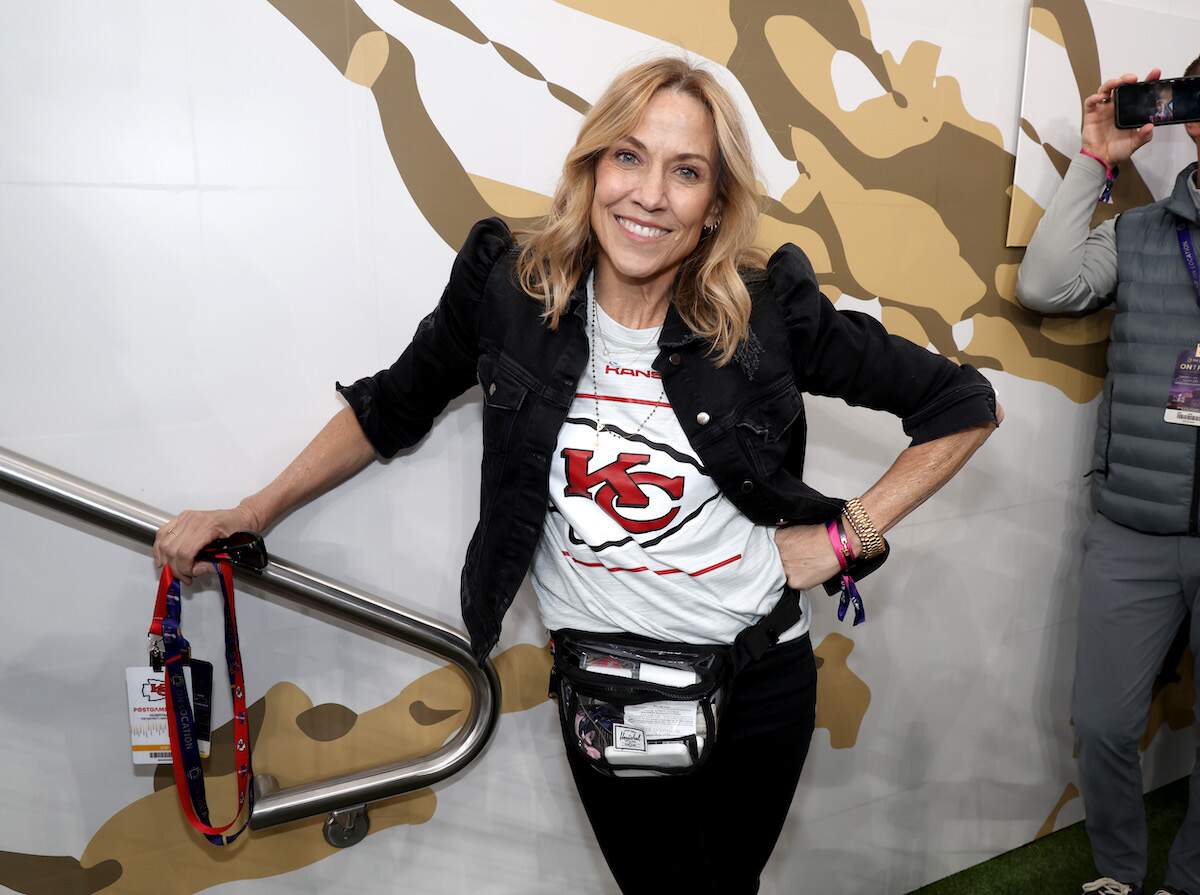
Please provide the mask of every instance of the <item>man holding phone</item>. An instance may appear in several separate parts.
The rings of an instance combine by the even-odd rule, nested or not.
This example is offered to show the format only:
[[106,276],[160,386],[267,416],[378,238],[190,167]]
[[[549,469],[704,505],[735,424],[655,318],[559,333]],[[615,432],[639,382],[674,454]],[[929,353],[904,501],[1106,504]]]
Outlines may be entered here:
[[[1100,406],[1092,472],[1096,513],[1085,535],[1076,666],[1072,713],[1079,742],[1079,765],[1087,828],[1100,879],[1085,884],[1082,891],[1104,895],[1142,895],[1147,863],[1147,836],[1138,741],[1146,725],[1153,681],[1181,622],[1191,610],[1190,646],[1200,657],[1200,521],[1200,277],[1195,248],[1200,239],[1200,190],[1195,162],[1180,173],[1170,198],[1128,212],[1089,231],[1096,196],[1109,196],[1117,168],[1153,137],[1154,124],[1125,130],[1116,128],[1111,94],[1119,86],[1138,82],[1134,74],[1108,81],[1084,102],[1082,145],[1030,243],[1019,275],[1018,298],[1025,307],[1044,313],[1087,313],[1115,304],[1104,393]],[[1189,811],[1172,847],[1163,895],[1200,895],[1200,770],[1193,770]],[[1200,123],[1184,124],[1200,155]],[[1185,78],[1200,75],[1199,57],[1186,69]],[[1158,80],[1161,72],[1153,70],[1146,80]]]

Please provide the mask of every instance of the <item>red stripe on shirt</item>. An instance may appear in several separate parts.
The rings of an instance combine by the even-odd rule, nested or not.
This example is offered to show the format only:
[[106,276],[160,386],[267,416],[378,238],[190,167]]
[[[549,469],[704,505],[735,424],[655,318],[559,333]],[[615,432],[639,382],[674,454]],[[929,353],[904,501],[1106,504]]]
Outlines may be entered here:
[[672,406],[670,403],[640,399],[624,397],[602,395],[586,393],[576,393],[575,397],[616,402],[668,408]]
[[741,555],[739,554],[695,572],[689,573],[692,577],[697,577],[725,566],[740,559]]
[[599,562],[589,562],[577,558],[564,549],[561,554],[577,564],[591,568],[602,568],[612,573],[625,572],[643,572],[650,571],[657,575],[665,575],[681,573],[695,578],[728,565],[741,559],[742,555],[738,554],[694,572],[686,572],[680,569],[671,568],[654,570],[644,567],[627,568],[621,567],[609,567]]

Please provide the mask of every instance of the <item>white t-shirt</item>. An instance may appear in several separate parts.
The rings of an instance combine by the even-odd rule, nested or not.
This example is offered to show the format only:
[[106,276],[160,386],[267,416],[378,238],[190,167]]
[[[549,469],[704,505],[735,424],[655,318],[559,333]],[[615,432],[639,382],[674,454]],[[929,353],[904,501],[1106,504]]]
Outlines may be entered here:
[[[595,303],[589,279],[587,332],[593,350],[555,448],[549,480],[550,501],[532,566],[532,583],[546,627],[608,632],[624,631],[674,642],[727,643],[773,608],[783,590],[785,576],[774,537],[775,527],[754,524],[721,493],[696,456],[666,398],[660,376],[650,365],[658,355],[657,330],[634,330],[618,324]],[[801,596],[803,618],[780,639],[796,638],[808,631],[810,610],[807,594]],[[599,325],[601,339],[594,338],[592,319]]]

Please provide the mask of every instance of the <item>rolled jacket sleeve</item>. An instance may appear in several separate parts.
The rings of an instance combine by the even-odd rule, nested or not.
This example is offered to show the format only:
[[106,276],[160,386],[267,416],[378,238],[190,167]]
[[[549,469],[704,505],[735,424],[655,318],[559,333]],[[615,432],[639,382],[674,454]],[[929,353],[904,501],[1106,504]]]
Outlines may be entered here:
[[473,227],[454,262],[449,281],[436,308],[420,322],[412,340],[396,362],[388,368],[347,386],[336,386],[353,411],[363,431],[378,454],[386,458],[420,441],[449,401],[466,391],[475,381],[478,346],[478,318],[482,294],[497,261],[512,247],[512,238],[505,223],[496,217],[479,222]]
[[859,311],[839,311],[819,290],[814,272],[805,254],[796,246],[787,243],[768,260],[766,281],[780,306],[789,334],[794,374],[801,389],[813,394],[843,398],[848,404],[886,411],[900,417],[905,432],[915,445],[979,425],[996,422],[994,390],[986,378],[970,365],[960,366],[905,339],[888,333],[876,319]]

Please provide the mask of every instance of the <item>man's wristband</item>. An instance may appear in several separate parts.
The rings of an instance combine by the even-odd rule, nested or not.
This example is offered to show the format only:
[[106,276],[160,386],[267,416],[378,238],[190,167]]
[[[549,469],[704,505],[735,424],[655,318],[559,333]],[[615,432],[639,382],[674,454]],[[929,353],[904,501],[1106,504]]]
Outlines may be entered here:
[[1098,201],[1105,204],[1113,204],[1112,192],[1115,181],[1119,174],[1119,166],[1110,164],[1100,156],[1082,146],[1079,153],[1095,160],[1105,169],[1105,185]]

